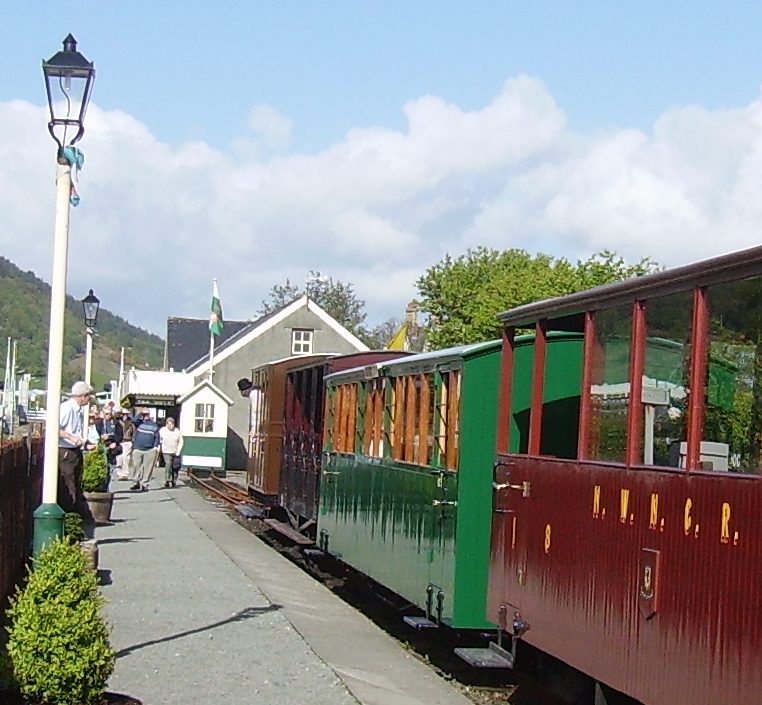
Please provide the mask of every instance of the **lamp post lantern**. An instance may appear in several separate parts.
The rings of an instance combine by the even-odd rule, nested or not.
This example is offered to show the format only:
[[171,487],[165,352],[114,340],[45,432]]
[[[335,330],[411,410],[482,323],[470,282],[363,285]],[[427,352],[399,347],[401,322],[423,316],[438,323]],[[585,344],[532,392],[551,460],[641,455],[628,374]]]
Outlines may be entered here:
[[63,49],[42,64],[50,113],[49,131],[57,145],[57,167],[54,244],[47,374],[47,411],[46,416],[42,503],[34,513],[34,554],[38,555],[44,546],[56,537],[63,534],[63,510],[57,505],[58,483],[58,465],[63,349],[71,188],[71,164],[65,153],[68,147],[80,140],[84,132],[84,120],[95,76],[94,66],[77,49],[76,39],[70,34],[63,40]]
[[94,329],[96,327],[100,301],[94,294],[93,289],[90,289],[88,294],[82,301],[83,311],[83,315],[86,331],[86,342],[85,375],[84,380],[89,386],[91,383],[92,361],[93,341]]
[[[88,295],[82,300],[83,314],[86,332],[86,344],[85,365],[84,380],[87,385],[91,385],[92,372],[93,338],[99,309],[100,301],[94,294],[93,289],[90,289]],[[89,416],[86,412],[84,422],[84,437],[88,438]]]

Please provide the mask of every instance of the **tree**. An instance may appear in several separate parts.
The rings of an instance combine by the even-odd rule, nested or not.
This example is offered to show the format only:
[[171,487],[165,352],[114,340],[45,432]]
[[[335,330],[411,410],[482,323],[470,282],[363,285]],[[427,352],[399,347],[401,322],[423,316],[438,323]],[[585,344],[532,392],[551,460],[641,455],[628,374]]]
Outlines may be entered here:
[[541,253],[533,256],[521,249],[497,250],[485,247],[477,247],[456,258],[449,255],[428,269],[418,281],[422,310],[429,314],[428,346],[434,349],[489,340],[500,336],[501,326],[496,316],[500,312],[528,303],[656,271],[659,267],[647,257],[630,266],[618,255],[610,251],[604,251],[574,265],[564,258],[557,258]]
[[287,305],[305,294],[348,330],[359,337],[368,335],[364,326],[367,316],[364,310],[365,302],[357,298],[353,284],[336,280],[312,269],[303,289],[295,286],[287,279],[285,285],[276,285],[271,288],[267,299],[263,300],[259,315],[266,315]]

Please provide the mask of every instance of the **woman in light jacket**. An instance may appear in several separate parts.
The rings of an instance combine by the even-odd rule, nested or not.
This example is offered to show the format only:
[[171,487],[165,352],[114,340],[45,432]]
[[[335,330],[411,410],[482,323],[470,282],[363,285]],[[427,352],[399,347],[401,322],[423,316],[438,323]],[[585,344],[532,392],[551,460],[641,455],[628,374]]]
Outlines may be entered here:
[[165,466],[165,488],[175,487],[180,464],[175,470],[175,458],[181,455],[183,443],[183,438],[179,430],[175,425],[175,420],[170,416],[166,421],[166,425],[160,429],[160,439],[161,451],[164,458]]

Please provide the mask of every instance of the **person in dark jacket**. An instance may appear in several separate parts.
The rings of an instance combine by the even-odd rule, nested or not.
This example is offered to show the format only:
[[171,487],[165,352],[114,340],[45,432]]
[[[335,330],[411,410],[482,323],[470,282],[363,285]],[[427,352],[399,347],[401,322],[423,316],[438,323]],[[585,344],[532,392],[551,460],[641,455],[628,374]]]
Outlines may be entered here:
[[104,410],[102,418],[96,419],[95,424],[99,436],[106,448],[107,459],[110,472],[109,477],[114,477],[117,463],[117,458],[122,452],[121,444],[123,437],[123,431],[121,422],[113,417],[113,411],[108,408]]
[[[121,415],[121,421],[123,437],[122,442],[122,453],[118,460],[117,469],[117,475],[118,479],[135,481],[132,460],[132,445],[135,428],[135,425],[129,410],[123,409]],[[121,468],[118,466],[121,461]]]
[[136,491],[148,491],[148,486],[152,476],[160,441],[159,426],[151,417],[149,411],[144,411],[141,415],[137,416],[134,421],[136,426],[133,438],[132,458],[135,482],[130,488]]

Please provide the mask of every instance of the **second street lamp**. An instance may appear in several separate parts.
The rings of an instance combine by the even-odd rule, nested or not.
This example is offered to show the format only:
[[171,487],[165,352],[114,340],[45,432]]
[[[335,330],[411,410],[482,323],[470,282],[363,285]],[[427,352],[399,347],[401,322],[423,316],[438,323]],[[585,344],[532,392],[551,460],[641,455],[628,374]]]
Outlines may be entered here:
[[50,113],[49,131],[57,145],[57,156],[55,226],[47,373],[47,411],[46,415],[42,503],[34,513],[34,554],[38,555],[46,544],[63,533],[63,511],[57,504],[58,487],[59,443],[61,395],[70,205],[72,195],[71,162],[67,152],[84,134],[84,120],[95,76],[94,66],[77,49],[77,43],[70,33],[63,42],[63,49],[42,64]]
[[99,310],[100,301],[94,294],[93,289],[90,289],[88,295],[82,300],[83,310],[83,315],[86,331],[86,343],[85,374],[84,381],[91,386],[92,366],[93,337]]

